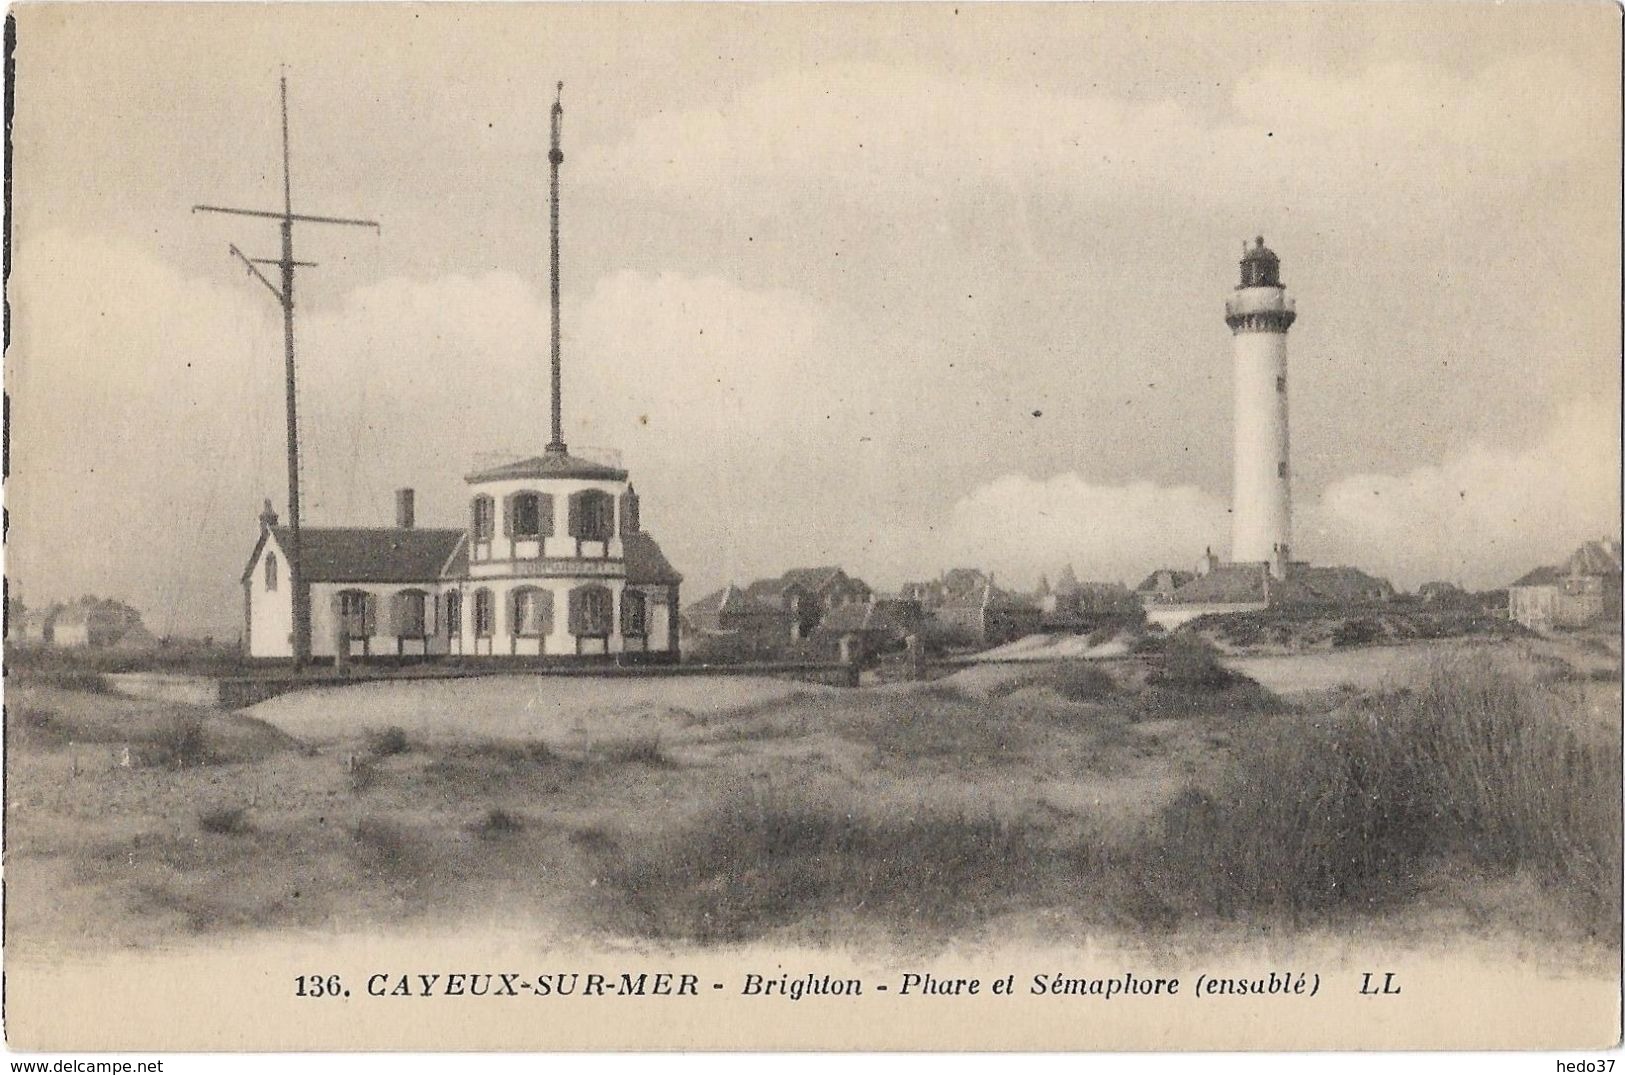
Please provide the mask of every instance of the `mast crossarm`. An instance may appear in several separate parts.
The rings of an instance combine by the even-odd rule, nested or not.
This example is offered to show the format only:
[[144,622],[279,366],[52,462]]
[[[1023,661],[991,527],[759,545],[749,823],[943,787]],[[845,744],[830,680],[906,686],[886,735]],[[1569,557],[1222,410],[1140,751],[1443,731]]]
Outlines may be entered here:
[[342,218],[245,209],[207,205],[195,205],[191,208],[194,213],[199,211],[248,216],[288,221],[369,227],[381,233],[381,224],[375,221],[347,218]]
[[255,265],[255,259],[250,259],[239,250],[233,243],[229,245],[230,252],[244,263],[249,273],[267,287],[277,299],[279,304],[286,304],[284,293],[274,285]]

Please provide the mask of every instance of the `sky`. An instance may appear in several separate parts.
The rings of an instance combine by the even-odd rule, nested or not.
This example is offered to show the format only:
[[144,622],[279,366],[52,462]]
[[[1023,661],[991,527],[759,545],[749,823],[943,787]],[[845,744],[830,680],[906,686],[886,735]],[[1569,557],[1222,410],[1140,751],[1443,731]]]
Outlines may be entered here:
[[463,525],[468,471],[484,453],[533,454],[548,441],[547,128],[555,81],[564,80],[563,267],[564,414],[570,446],[617,448],[643,499],[643,521],[685,577],[684,598],[802,564],[839,563],[881,589],[969,564],[1022,588],[1070,563],[1080,578],[1127,581],[1228,548],[1231,338],[1222,316],[1243,241],[1264,235],[1300,312],[1289,338],[1296,555],[1321,564],[1355,564],[1410,588],[1435,577],[1490,588],[1620,528],[1620,14],[1609,4],[1400,5],[329,5],[19,6],[6,388],[11,404],[6,575],[29,604],[91,592],[131,601],[156,631],[234,637],[262,499],[286,513],[281,319],[276,303],[227,253],[276,254],[275,222],[190,213],[193,203],[279,207],[278,74],[288,74],[295,210],[380,220],[382,231],[301,225],[297,318],[305,523],[388,526],[395,487],[417,489],[419,525]]

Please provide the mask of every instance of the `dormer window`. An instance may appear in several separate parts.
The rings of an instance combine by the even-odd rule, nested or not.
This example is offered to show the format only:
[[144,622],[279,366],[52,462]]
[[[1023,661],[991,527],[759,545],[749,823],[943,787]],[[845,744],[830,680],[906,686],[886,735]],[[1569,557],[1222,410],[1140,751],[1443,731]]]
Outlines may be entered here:
[[264,589],[273,592],[278,589],[278,576],[279,570],[277,556],[273,553],[268,553],[264,562]]

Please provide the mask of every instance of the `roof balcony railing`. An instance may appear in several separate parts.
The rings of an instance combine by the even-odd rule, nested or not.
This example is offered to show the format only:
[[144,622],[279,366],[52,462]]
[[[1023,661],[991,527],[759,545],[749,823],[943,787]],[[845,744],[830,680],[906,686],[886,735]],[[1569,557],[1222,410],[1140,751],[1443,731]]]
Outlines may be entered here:
[[1284,312],[1295,313],[1295,299],[1281,291],[1271,289],[1272,293],[1259,293],[1243,295],[1227,299],[1225,303],[1226,317],[1233,317],[1247,314]]

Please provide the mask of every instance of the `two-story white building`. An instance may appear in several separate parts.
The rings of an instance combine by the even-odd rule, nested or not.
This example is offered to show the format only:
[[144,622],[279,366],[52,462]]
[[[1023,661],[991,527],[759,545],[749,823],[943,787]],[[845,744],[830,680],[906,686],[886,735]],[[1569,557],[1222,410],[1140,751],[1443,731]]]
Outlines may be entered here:
[[[467,529],[416,528],[412,490],[399,490],[394,528],[301,527],[302,582],[310,593],[312,656],[332,660],[344,646],[352,659],[466,657],[678,659],[677,614],[681,578],[640,524],[637,493],[620,469],[555,451],[469,475],[471,494]],[[289,576],[290,532],[266,506],[257,543],[243,574],[245,651],[254,658],[293,658],[293,583]]]

